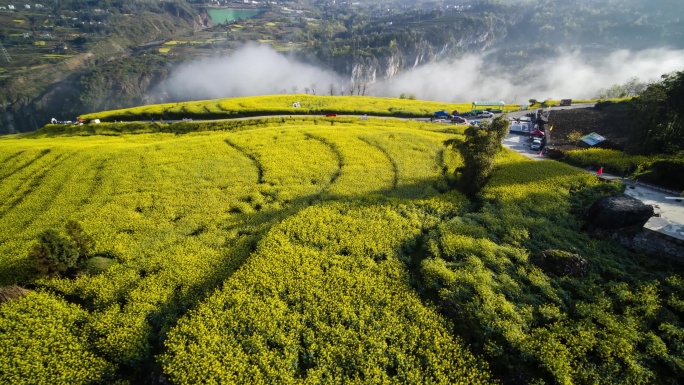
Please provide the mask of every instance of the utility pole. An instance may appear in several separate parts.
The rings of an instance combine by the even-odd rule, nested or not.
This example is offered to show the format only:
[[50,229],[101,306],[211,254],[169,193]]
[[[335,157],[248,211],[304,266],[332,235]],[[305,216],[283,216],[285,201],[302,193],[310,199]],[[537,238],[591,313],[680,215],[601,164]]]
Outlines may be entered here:
[[2,51],[7,62],[10,63],[12,62],[12,60],[9,54],[0,41],[0,51]]

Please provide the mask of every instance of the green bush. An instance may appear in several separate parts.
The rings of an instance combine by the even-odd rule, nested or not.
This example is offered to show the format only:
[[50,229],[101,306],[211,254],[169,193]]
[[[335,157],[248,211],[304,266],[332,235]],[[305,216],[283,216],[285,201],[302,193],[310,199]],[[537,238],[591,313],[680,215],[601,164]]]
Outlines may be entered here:
[[110,258],[97,256],[89,259],[86,262],[84,270],[86,274],[93,276],[101,273],[105,271],[116,264],[117,262]]
[[678,191],[684,190],[684,178],[680,177],[684,174],[684,157],[665,160],[661,160],[653,162],[645,173],[639,176],[640,180],[650,183],[652,183]]
[[75,268],[79,261],[80,254],[76,245],[67,238],[62,236],[56,230],[47,230],[38,235],[38,244],[34,246],[29,256],[35,260],[37,269],[42,273],[62,275],[70,269]]
[[94,247],[95,243],[93,239],[87,234],[85,232],[82,227],[78,222],[71,220],[65,226],[67,234],[76,247],[79,251],[81,257],[89,255],[92,251]]
[[615,174],[620,176],[627,170],[639,168],[640,169],[647,169],[654,159],[646,156],[636,155],[629,155],[617,150],[594,148],[581,150],[573,150],[565,152],[564,162],[583,168],[590,167],[596,168],[603,167],[604,172]]

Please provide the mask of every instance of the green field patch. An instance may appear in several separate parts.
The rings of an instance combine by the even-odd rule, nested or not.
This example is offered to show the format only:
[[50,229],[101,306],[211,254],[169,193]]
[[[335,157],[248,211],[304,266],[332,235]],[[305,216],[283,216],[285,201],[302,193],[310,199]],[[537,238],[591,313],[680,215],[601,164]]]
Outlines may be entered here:
[[41,57],[48,58],[69,58],[74,57],[74,55],[62,54],[45,54]]
[[171,49],[170,47],[159,47],[158,50],[159,53],[164,53],[164,54],[168,53]]
[[12,21],[19,24],[22,24],[26,22],[26,20],[17,19],[15,19],[13,20]]

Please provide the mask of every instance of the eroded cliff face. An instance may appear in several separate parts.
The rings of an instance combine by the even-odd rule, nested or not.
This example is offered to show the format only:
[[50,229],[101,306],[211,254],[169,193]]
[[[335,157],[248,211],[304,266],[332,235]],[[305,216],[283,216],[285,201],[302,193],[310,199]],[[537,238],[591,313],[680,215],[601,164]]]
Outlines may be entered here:
[[[410,46],[381,50],[371,53],[359,53],[333,58],[337,63],[331,63],[337,71],[349,75],[350,83],[371,85],[377,82],[389,80],[404,71],[437,61],[456,58],[466,53],[481,52],[500,41],[505,34],[505,30],[491,30],[487,28],[478,34],[473,32],[461,35],[448,42],[442,42],[436,44],[427,40],[422,40]],[[332,58],[326,58],[328,62]]]

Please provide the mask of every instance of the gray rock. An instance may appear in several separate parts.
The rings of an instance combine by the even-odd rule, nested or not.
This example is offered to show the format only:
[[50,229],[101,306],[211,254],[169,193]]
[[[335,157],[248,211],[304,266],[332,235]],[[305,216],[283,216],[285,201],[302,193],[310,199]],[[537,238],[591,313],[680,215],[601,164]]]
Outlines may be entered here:
[[621,194],[599,199],[590,206],[585,215],[586,227],[590,232],[600,229],[603,230],[609,230],[620,229],[630,227],[642,228],[647,221],[653,216],[654,210],[652,206],[645,204],[639,200],[625,194]]

